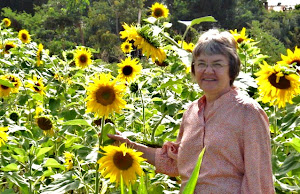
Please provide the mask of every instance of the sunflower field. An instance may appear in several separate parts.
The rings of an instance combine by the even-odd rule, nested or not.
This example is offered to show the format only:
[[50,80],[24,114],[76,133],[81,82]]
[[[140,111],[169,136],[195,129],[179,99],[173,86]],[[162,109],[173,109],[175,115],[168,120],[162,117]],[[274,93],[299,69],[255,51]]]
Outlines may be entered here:
[[[33,34],[24,29],[17,32],[10,28],[11,21],[5,17],[0,24],[0,193],[6,193],[155,193],[179,193],[180,177],[170,177],[163,174],[155,173],[155,167],[149,164],[141,157],[142,153],[129,148],[124,144],[116,147],[106,134],[114,134],[118,131],[131,140],[153,147],[161,147],[164,142],[176,140],[182,116],[189,104],[201,96],[202,92],[192,78],[190,74],[191,55],[195,42],[185,42],[186,33],[195,25],[200,25],[204,22],[217,22],[212,16],[198,18],[191,21],[179,21],[187,28],[180,41],[176,40],[167,33],[172,26],[167,19],[169,11],[164,5],[156,3],[151,6],[151,16],[143,20],[142,25],[124,23],[119,37],[124,41],[120,46],[125,56],[118,64],[109,64],[93,57],[97,50],[83,46],[78,46],[73,50],[61,50],[61,56],[51,55],[44,45],[35,43]],[[282,60],[270,65],[266,62],[269,56],[263,55],[255,40],[251,39],[243,28],[240,32],[236,29],[230,30],[238,43],[238,50],[242,63],[242,70],[234,84],[258,101],[269,116],[272,150],[273,175],[276,193],[300,193],[300,76],[300,50],[296,44],[293,50],[287,49],[287,54],[278,53]]]

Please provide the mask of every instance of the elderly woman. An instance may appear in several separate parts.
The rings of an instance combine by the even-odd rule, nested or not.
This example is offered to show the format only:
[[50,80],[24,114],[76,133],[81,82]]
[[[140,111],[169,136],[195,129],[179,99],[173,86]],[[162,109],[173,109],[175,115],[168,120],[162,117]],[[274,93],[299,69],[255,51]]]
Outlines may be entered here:
[[179,133],[176,142],[168,142],[164,144],[162,148],[151,148],[131,141],[119,135],[109,135],[109,137],[121,142],[125,142],[136,149],[144,153],[143,157],[145,157],[149,163],[155,165],[157,172],[164,173],[171,176],[180,176],[182,180],[181,190],[183,189],[192,173],[201,150],[206,147],[195,191],[196,194],[225,193],[243,193],[264,194],[275,193],[272,179],[271,158],[270,137],[268,121],[268,117],[257,102],[245,95],[232,85],[240,70],[240,60],[237,53],[235,40],[231,34],[227,32],[220,32],[217,30],[209,30],[201,36],[193,52],[193,58],[191,70],[193,77],[205,94],[198,100],[194,101],[184,113]]

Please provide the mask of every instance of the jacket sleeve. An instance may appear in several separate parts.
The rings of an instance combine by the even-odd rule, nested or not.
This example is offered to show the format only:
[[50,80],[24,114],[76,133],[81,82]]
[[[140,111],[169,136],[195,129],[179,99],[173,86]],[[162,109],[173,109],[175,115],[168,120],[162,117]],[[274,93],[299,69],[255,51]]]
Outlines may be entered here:
[[245,171],[242,182],[241,193],[246,194],[271,194],[275,193],[272,177],[271,151],[270,138],[269,123],[268,118],[266,114],[259,106],[255,107],[250,107],[248,105],[245,111],[245,127],[243,132],[244,162],[244,167]]
[[176,142],[166,142],[162,147],[157,149],[155,155],[155,162],[156,172],[166,174],[173,177],[179,175],[178,169],[177,165],[178,151],[180,144],[183,132],[183,124],[181,124],[179,134],[178,134]]

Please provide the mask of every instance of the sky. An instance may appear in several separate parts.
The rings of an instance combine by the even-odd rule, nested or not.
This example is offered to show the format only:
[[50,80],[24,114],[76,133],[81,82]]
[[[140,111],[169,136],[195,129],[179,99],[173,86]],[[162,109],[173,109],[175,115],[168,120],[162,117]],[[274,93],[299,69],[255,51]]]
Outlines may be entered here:
[[293,5],[300,4],[300,0],[267,0],[269,5],[277,5],[280,1],[282,5]]

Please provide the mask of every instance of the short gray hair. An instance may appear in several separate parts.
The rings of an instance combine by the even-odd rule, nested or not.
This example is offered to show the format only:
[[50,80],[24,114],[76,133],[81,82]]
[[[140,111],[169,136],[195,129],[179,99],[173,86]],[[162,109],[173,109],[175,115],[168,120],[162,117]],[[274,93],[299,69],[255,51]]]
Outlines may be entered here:
[[232,34],[226,31],[220,32],[219,30],[215,29],[210,29],[201,35],[193,51],[192,59],[191,70],[192,75],[195,75],[194,62],[195,58],[196,58],[202,54],[210,55],[219,54],[226,56],[229,60],[229,68],[230,86],[231,86],[238,75],[240,71],[240,66],[241,64],[239,56],[237,52],[237,44]]

